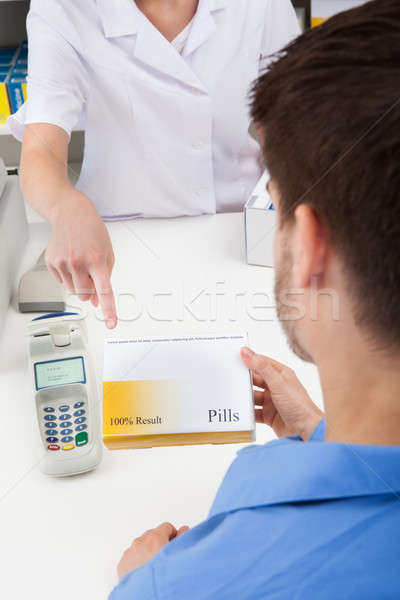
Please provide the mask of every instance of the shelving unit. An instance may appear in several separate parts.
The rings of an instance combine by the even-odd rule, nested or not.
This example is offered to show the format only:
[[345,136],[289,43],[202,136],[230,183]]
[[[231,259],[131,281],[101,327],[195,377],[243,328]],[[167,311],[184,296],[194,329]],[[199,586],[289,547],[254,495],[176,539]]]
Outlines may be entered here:
[[[26,19],[29,9],[30,0],[0,0],[0,47],[17,46],[27,37],[26,30]],[[0,124],[0,156],[8,167],[14,167],[18,165],[20,161],[20,155],[21,145],[11,135],[6,124]],[[84,141],[84,133],[81,131],[73,131],[69,149],[69,159],[71,162],[78,163],[82,162]]]
[[[29,0],[0,0],[0,47],[17,47],[26,37],[26,17],[29,10]],[[7,166],[15,166],[19,164],[20,156],[20,144],[10,135],[6,124],[0,124],[0,157],[3,158]]]

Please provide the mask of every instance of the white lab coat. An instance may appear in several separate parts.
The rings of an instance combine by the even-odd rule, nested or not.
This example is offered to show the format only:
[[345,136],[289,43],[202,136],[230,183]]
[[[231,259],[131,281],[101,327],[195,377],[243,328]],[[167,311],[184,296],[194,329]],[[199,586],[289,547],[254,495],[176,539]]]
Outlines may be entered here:
[[261,173],[259,145],[249,136],[248,92],[251,85],[268,60],[267,56],[281,48],[298,34],[299,26],[290,0],[200,0],[182,56],[158,31],[131,0],[32,0],[28,21],[29,58],[28,73],[28,101],[9,121],[9,127],[17,138],[22,139],[24,124],[42,122],[58,125],[68,133],[79,123],[85,127],[85,146],[82,170],[77,187],[90,197],[103,219],[121,219],[135,216],[168,217],[240,210]]

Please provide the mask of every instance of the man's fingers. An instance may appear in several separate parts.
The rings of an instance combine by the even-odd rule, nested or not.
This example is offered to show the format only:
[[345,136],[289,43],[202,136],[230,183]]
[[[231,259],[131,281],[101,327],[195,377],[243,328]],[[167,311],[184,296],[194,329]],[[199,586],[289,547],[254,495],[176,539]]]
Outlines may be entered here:
[[272,382],[276,381],[282,371],[284,366],[270,358],[257,354],[247,347],[241,348],[241,356],[244,363],[255,375],[261,377],[267,386]]
[[177,537],[178,537],[190,529],[189,528],[188,526],[181,526],[178,530],[176,536]]
[[169,541],[177,535],[177,531],[175,527],[170,523],[169,522],[165,522],[160,525],[153,530],[152,531],[157,534],[165,538]]
[[266,384],[263,378],[255,373],[252,373],[253,385],[262,389],[264,389],[266,388]]
[[[262,391],[255,390],[253,393],[254,403],[255,406],[262,406],[265,404],[266,400],[266,393]],[[270,399],[270,395],[269,398],[267,399]]]
[[114,328],[117,323],[117,319],[114,295],[112,290],[109,272],[109,269],[105,263],[102,267],[98,267],[90,273],[94,283],[96,292],[106,325],[110,329]]
[[264,423],[264,418],[263,409],[261,408],[257,408],[255,411],[255,419],[257,423],[265,424]]

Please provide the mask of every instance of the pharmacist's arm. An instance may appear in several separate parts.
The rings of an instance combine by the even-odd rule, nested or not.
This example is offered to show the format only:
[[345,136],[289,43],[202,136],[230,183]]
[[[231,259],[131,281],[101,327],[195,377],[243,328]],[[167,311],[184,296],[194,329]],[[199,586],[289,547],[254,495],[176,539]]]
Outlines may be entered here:
[[116,309],[110,280],[114,262],[114,255],[108,232],[90,199],[72,186],[68,179],[67,173],[68,135],[63,129],[55,125],[44,123],[26,124],[23,141],[20,174],[21,189],[27,202],[51,224],[52,232],[46,255],[46,263],[56,279],[65,284],[70,292],[78,295],[81,300],[91,300],[94,305],[100,303],[107,327],[111,328],[116,326]]

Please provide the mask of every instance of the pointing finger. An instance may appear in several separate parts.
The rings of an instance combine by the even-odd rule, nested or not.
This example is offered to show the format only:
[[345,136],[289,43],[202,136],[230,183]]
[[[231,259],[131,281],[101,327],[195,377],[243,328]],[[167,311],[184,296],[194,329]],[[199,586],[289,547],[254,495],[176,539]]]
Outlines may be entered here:
[[105,263],[103,267],[98,267],[90,273],[94,283],[97,295],[106,324],[106,326],[110,329],[114,328],[117,323],[117,319],[114,295],[112,290],[109,272]]

